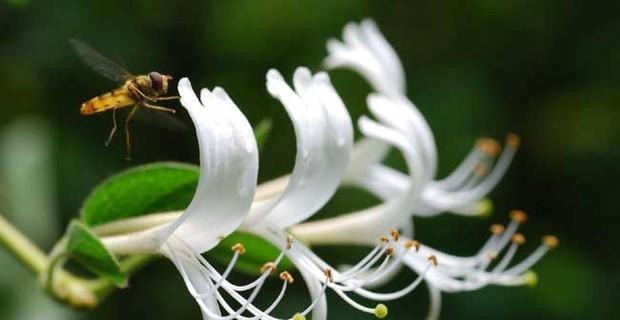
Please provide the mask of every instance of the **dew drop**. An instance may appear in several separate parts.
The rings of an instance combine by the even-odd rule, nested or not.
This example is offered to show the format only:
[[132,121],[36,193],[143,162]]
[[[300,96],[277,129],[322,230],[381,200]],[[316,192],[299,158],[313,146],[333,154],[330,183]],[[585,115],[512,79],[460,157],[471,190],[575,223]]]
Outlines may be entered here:
[[346,140],[343,136],[339,136],[336,141],[337,145],[340,147],[341,147],[345,146],[346,142]]
[[238,187],[237,189],[238,193],[240,196],[244,196],[248,194],[249,190],[248,185],[242,180],[238,183]]
[[250,154],[254,152],[255,148],[255,144],[250,141],[247,141],[245,144],[245,151]]
[[301,187],[302,186],[306,183],[306,181],[304,177],[301,177],[297,182],[297,186]]

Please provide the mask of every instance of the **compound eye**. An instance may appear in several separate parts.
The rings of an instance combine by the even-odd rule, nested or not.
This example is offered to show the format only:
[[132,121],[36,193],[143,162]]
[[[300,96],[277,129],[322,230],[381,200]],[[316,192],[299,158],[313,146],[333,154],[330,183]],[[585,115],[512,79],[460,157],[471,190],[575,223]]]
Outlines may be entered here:
[[162,82],[163,77],[160,73],[153,71],[148,74],[151,84],[152,89],[156,92],[160,92],[162,89]]

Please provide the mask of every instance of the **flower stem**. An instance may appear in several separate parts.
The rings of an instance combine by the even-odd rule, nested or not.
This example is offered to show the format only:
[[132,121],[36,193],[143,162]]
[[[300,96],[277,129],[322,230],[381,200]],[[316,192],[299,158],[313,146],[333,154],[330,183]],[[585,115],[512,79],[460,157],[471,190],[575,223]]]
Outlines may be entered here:
[[[117,288],[113,282],[104,278],[89,279],[76,276],[65,270],[56,270],[53,283],[49,283],[48,274],[54,266],[49,257],[0,214],[0,244],[16,257],[20,262],[37,276],[41,278],[41,284],[51,296],[57,300],[74,308],[94,308]],[[121,270],[129,275],[134,273],[155,259],[154,255],[134,255],[121,260]]]
[[25,266],[31,271],[37,275],[46,270],[48,266],[49,262],[47,255],[43,252],[22,233],[11,224],[0,214],[0,243],[20,261]]

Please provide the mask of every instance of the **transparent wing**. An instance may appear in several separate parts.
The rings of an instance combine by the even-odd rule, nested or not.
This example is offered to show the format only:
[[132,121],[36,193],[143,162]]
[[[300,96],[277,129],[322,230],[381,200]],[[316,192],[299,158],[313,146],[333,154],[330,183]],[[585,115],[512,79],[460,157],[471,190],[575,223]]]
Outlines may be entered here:
[[134,77],[132,74],[114,62],[104,56],[87,44],[77,39],[70,39],[69,41],[82,61],[98,73],[105,77],[114,81],[120,82]]
[[171,131],[176,132],[181,132],[189,129],[190,127],[186,120],[178,115],[173,115],[169,113],[153,110],[146,108],[139,108],[135,114],[134,119],[140,122],[147,123],[154,126]]

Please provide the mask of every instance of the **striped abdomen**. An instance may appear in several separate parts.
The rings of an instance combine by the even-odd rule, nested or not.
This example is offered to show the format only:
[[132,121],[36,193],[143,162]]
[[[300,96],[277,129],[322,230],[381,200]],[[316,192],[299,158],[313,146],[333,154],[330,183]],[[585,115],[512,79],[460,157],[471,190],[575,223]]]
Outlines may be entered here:
[[101,95],[91,99],[85,102],[81,105],[80,112],[83,115],[88,115],[108,110],[113,109],[124,107],[135,104],[138,101],[134,100],[125,86],[115,90]]

